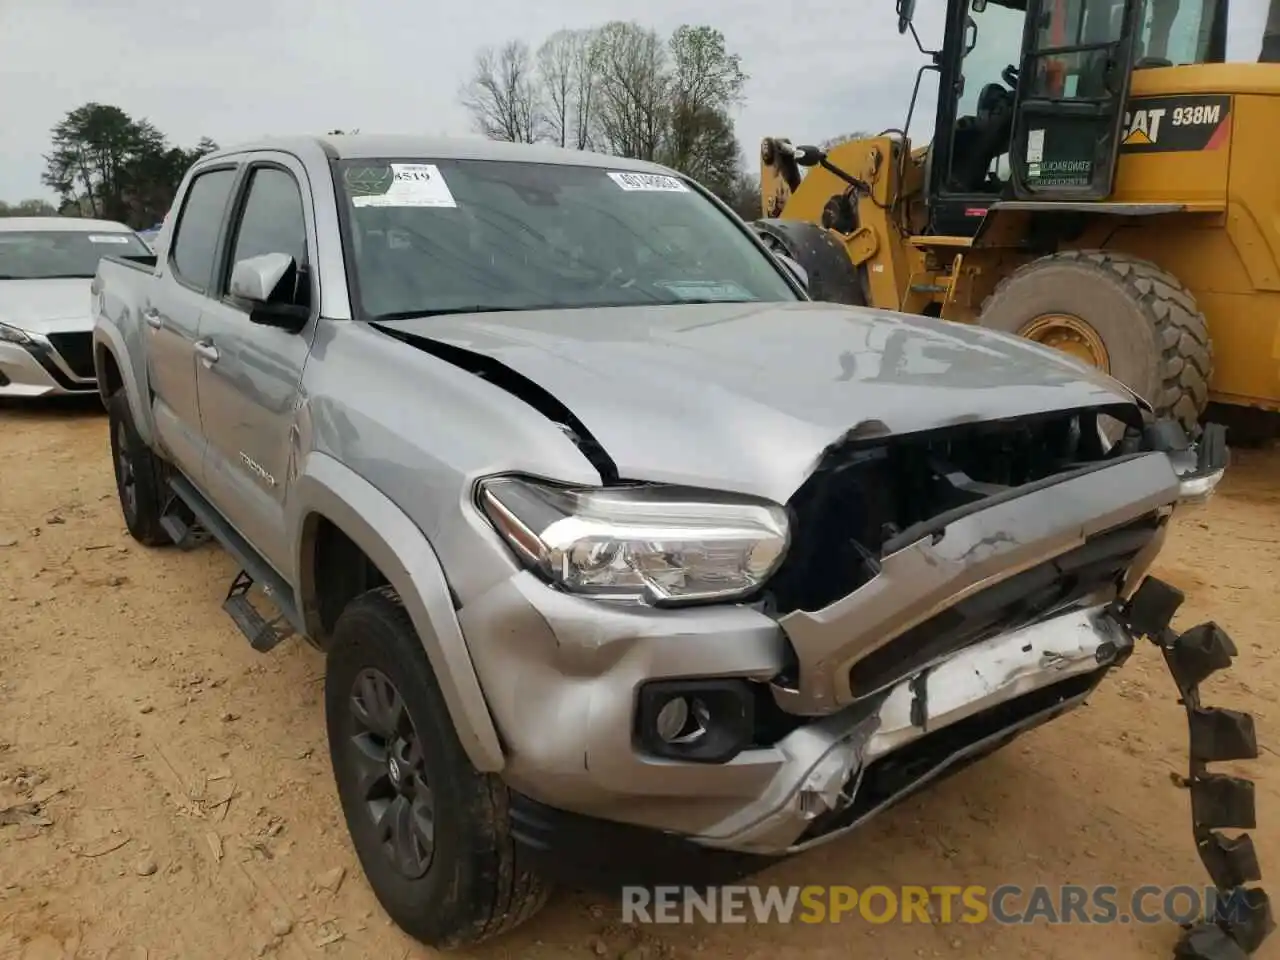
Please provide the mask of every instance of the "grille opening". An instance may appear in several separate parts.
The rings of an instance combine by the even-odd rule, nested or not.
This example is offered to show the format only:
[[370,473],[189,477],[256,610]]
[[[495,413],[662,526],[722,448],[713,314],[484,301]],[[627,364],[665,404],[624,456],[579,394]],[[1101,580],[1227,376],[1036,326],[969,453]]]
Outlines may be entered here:
[[816,611],[846,595],[875,576],[882,556],[903,544],[894,541],[941,515],[1110,458],[1104,451],[1097,424],[1102,414],[1132,420],[1131,407],[1104,407],[959,426],[884,439],[846,440],[829,447],[815,471],[791,499],[792,544],[785,562],[770,582],[766,596],[770,609],[778,616],[797,610]]
[[91,378],[95,377],[92,332],[73,332],[71,333],[52,333],[47,335],[50,342],[72,372],[80,378]]
[[980,750],[951,764],[930,782],[952,775],[1011,741],[1024,730],[1013,730],[999,738],[999,733],[1088,692],[1100,678],[1100,671],[1068,679],[1001,704],[935,732],[875,761],[867,767],[851,805],[816,817],[797,842],[803,843],[856,823],[886,801],[899,802],[924,785],[924,779],[939,770],[959,751],[990,737],[996,737]]

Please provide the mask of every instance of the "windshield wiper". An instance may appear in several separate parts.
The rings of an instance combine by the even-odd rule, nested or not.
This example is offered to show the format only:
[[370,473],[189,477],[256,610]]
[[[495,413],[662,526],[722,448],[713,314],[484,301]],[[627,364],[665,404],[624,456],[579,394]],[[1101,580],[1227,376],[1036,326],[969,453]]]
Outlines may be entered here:
[[661,305],[672,305],[725,304],[757,303],[761,301],[755,298],[681,298],[671,301],[663,301]]

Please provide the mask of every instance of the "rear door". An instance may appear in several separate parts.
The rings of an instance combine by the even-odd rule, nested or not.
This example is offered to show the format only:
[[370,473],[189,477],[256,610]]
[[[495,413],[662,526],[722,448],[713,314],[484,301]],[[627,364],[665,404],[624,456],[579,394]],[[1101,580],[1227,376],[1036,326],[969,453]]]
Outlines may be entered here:
[[1029,0],[1023,55],[1019,70],[1013,141],[1010,156],[1013,191],[1020,200],[1105,200],[1112,192],[1117,154],[1122,137],[1140,11],[1143,0]]
[[141,308],[155,426],[159,439],[182,472],[199,484],[204,451],[196,382],[195,344],[207,296],[213,283],[216,252],[238,170],[235,163],[211,166],[197,172],[183,195],[171,240],[153,282],[140,286],[146,293]]

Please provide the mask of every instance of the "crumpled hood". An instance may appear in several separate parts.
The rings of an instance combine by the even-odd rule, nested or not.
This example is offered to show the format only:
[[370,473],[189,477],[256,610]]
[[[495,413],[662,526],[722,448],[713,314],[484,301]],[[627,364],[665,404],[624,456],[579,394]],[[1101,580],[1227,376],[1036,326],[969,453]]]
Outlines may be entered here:
[[30,332],[43,333],[92,329],[93,322],[90,290],[91,278],[63,278],[42,280],[0,280],[0,322],[15,326]]
[[856,428],[866,436],[906,433],[957,424],[1088,406],[1134,402],[1134,396],[1113,379],[1028,341],[963,325],[869,309],[800,301],[792,304],[720,304],[450,315],[379,324],[388,330],[438,341],[498,360],[550,392],[575,415],[614,461],[621,478],[692,485],[750,493],[784,503],[813,470],[826,447]]

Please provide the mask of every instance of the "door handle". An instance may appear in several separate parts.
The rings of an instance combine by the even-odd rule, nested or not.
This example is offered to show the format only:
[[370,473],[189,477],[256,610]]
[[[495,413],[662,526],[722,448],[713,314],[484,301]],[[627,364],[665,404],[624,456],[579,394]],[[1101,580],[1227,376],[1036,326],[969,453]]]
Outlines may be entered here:
[[143,312],[143,317],[147,324],[154,329],[161,329],[163,322],[160,313],[156,308],[149,308]]
[[212,342],[208,341],[199,341],[194,344],[195,353],[208,365],[216,363],[219,358],[219,352]]

